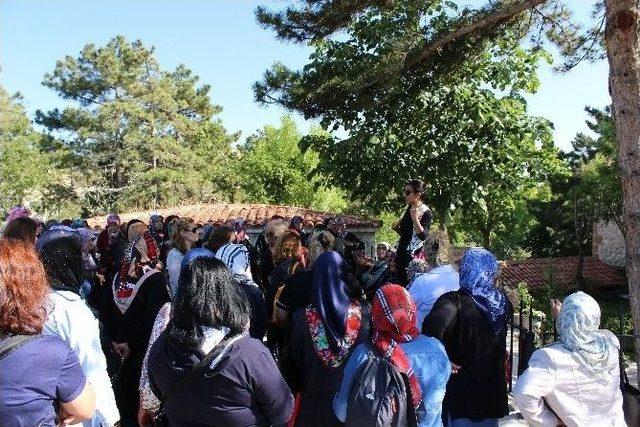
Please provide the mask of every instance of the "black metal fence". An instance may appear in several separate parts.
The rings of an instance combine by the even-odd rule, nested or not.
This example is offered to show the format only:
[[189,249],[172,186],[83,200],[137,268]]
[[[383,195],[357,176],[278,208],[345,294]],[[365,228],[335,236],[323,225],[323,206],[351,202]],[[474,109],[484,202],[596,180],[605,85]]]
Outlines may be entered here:
[[[558,339],[558,333],[553,322],[553,331],[546,331],[542,320],[539,330],[536,332],[533,305],[526,307],[524,302],[521,300],[517,308],[512,314],[508,327],[507,343],[509,354],[507,364],[508,386],[510,392],[512,391],[514,376],[518,377],[527,369],[529,360],[535,350],[553,342]],[[635,356],[635,349],[633,343],[634,339],[640,340],[640,335],[624,334],[622,323],[623,312],[621,304],[620,318],[620,331],[613,331],[619,339],[623,351],[630,352]],[[514,366],[516,366],[515,376],[514,374]],[[631,360],[635,360],[634,356]]]

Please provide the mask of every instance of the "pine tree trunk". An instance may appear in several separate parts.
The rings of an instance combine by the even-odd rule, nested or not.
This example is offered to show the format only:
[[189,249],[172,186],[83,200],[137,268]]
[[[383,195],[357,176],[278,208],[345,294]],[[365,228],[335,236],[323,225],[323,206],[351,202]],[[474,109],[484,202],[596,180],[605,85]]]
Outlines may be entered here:
[[[639,8],[637,0],[605,0],[607,21],[605,40],[610,70],[609,79],[609,88],[612,100],[623,194],[623,220],[626,238],[626,268],[628,280],[631,310],[635,335],[640,334],[640,59]],[[640,339],[635,338],[636,361],[640,362]]]

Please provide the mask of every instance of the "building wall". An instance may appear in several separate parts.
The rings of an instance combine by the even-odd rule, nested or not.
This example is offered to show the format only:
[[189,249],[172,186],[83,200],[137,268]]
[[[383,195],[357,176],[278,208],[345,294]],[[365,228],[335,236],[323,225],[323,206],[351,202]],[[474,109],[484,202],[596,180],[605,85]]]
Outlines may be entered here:
[[592,241],[592,254],[602,261],[610,265],[615,266],[624,267],[626,254],[624,238],[618,226],[613,222],[599,222],[594,225]]

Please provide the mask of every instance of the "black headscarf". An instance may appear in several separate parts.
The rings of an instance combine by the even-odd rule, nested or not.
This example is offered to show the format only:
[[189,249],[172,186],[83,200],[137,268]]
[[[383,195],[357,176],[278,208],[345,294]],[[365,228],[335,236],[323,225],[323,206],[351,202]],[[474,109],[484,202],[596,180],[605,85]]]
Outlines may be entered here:
[[70,291],[79,294],[81,286],[84,280],[84,267],[82,255],[82,241],[78,233],[72,230],[68,231],[55,227],[42,235],[37,245],[40,258],[47,273],[52,289],[59,290]]

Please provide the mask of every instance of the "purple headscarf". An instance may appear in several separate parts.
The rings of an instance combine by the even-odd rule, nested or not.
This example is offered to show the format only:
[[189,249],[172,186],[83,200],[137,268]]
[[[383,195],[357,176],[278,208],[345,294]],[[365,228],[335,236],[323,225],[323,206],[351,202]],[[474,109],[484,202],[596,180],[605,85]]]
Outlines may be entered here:
[[348,311],[351,301],[346,280],[346,264],[343,258],[335,251],[322,253],[314,264],[312,304],[319,313],[324,324],[330,347],[336,351],[338,347],[336,343],[345,337]]
[[6,221],[8,225],[8,223],[15,219],[23,217],[30,217],[31,213],[31,211],[26,207],[19,205],[12,207],[8,212]]

